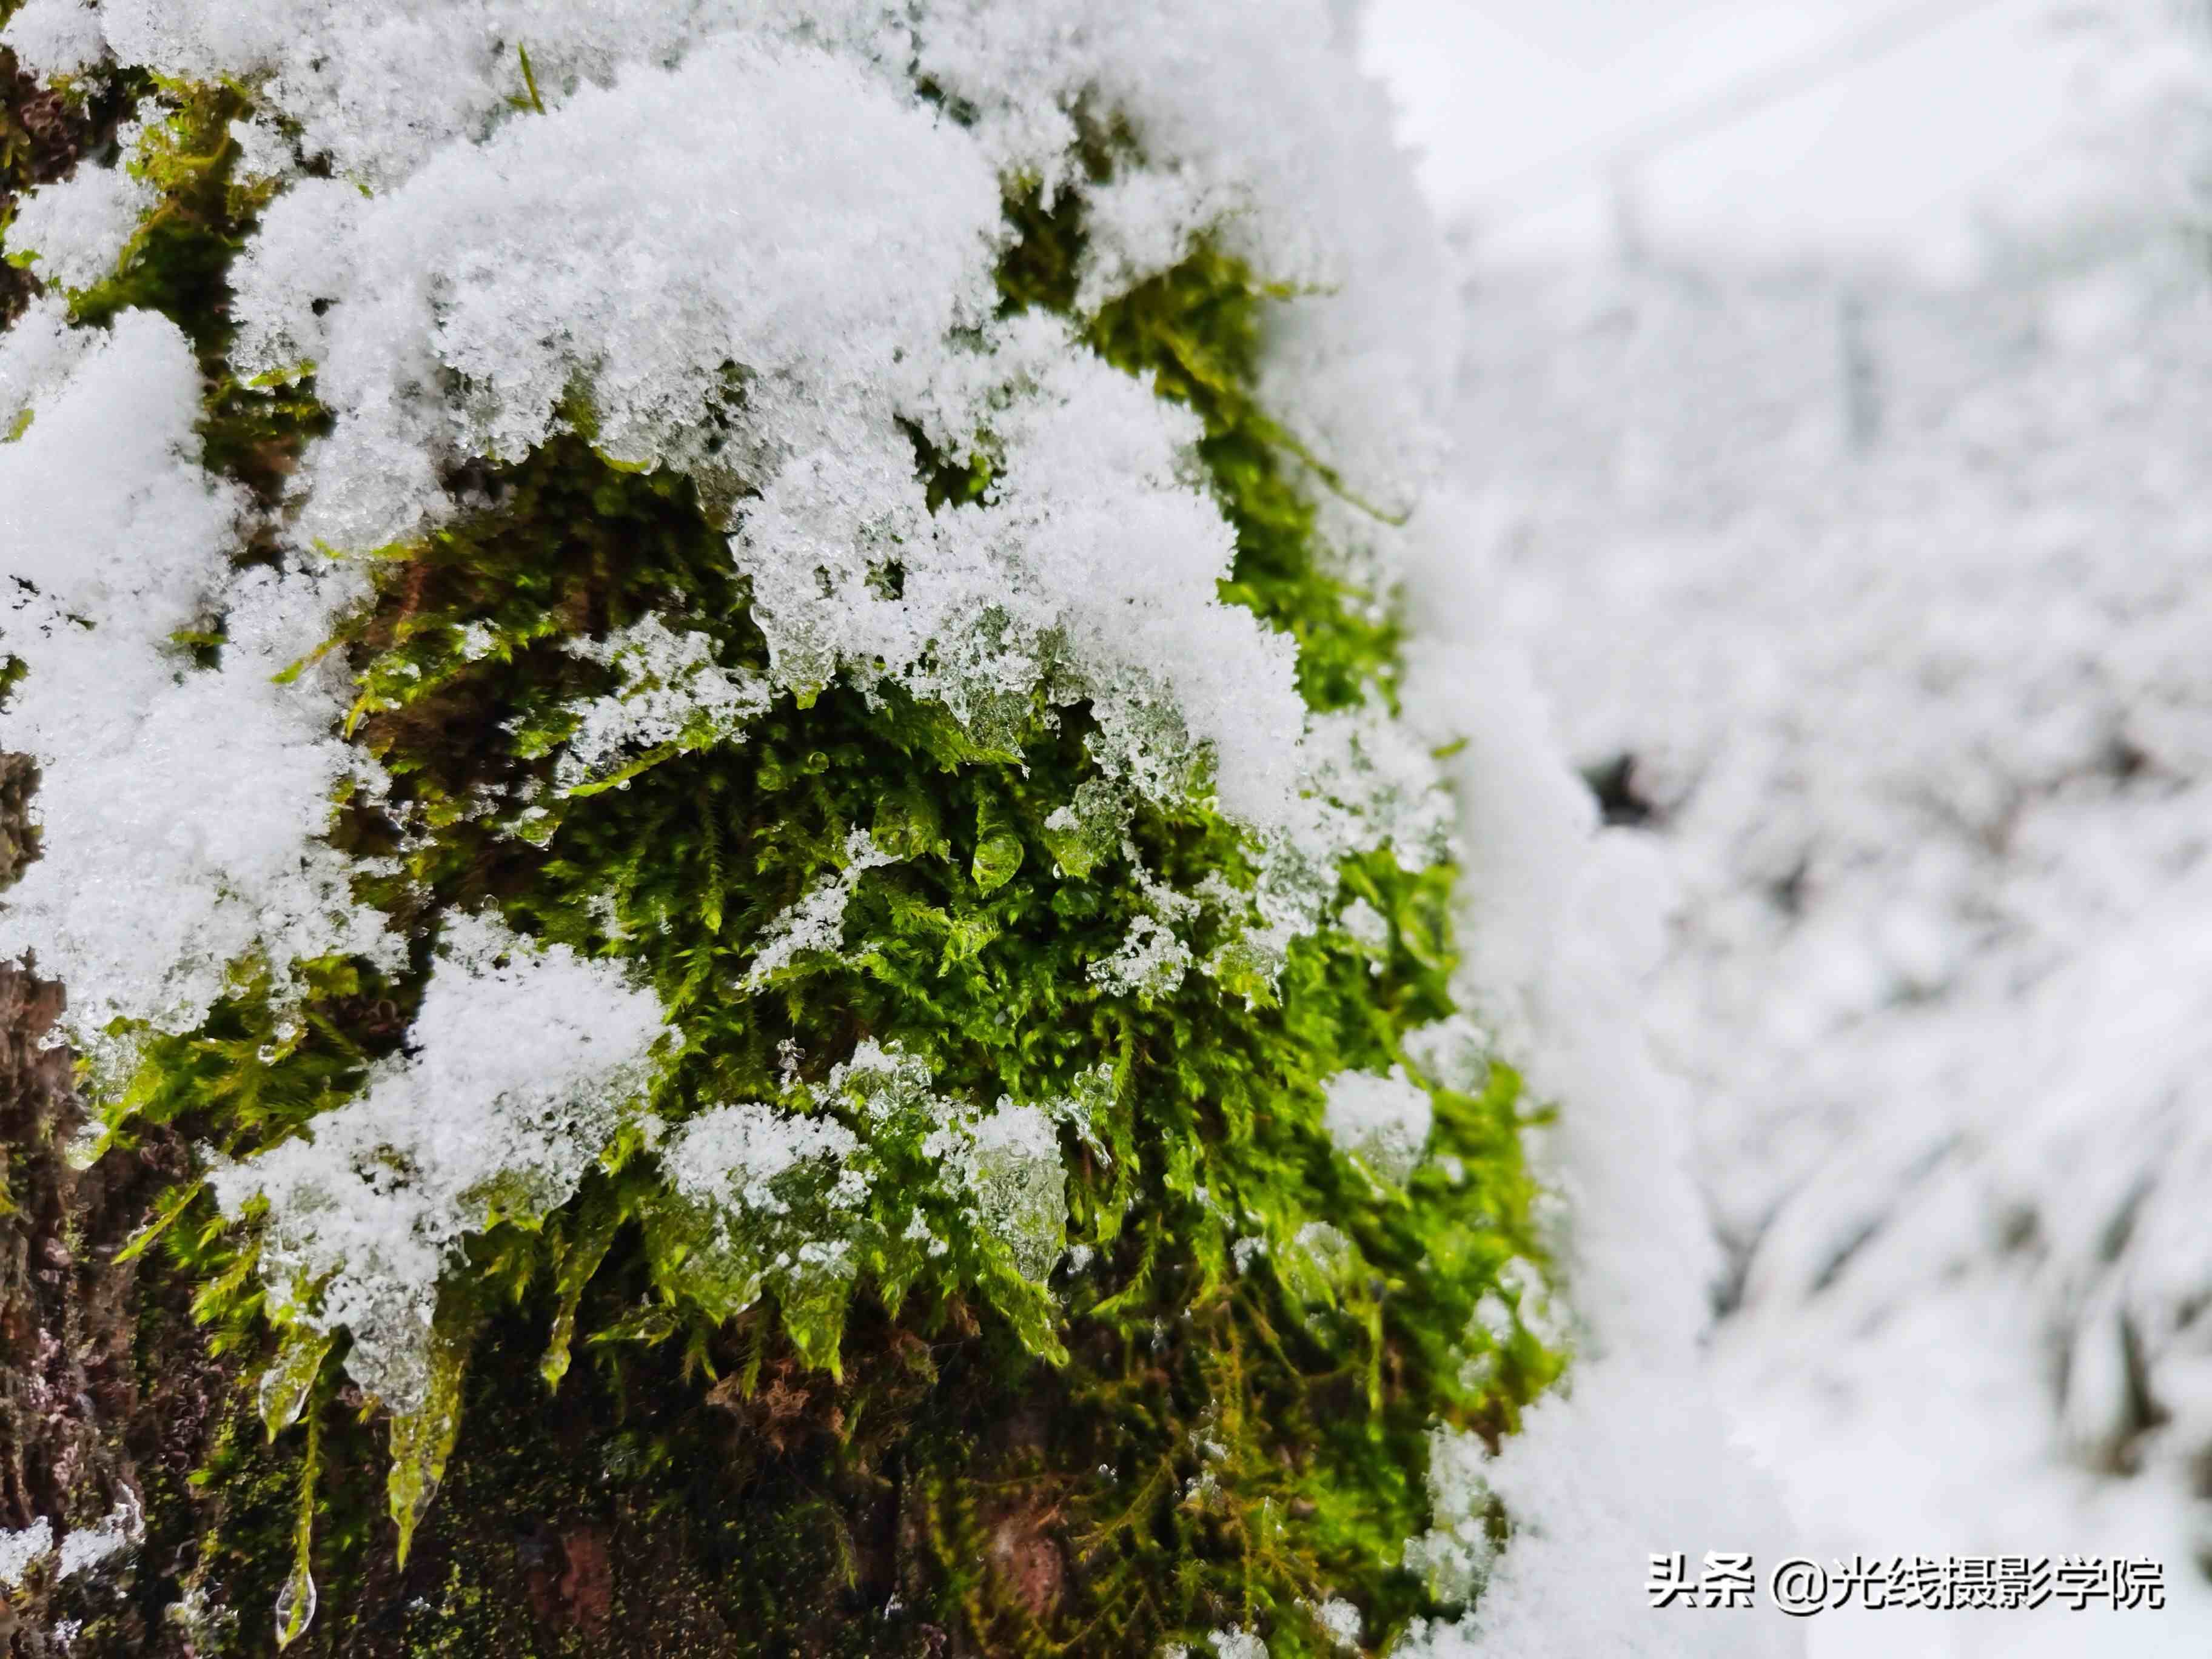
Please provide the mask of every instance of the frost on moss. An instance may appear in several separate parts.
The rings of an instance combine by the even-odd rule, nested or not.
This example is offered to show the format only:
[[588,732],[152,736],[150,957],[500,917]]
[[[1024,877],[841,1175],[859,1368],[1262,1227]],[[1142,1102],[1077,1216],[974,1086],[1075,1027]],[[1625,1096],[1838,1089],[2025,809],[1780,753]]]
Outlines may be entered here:
[[[468,1547],[467,1507],[609,1487],[748,1540],[745,1565],[700,1590],[737,1629],[800,1629],[883,1502],[906,1563],[869,1613],[915,1638],[957,1625],[988,1652],[1263,1649],[1280,1659],[1390,1636],[1465,1593],[1401,1563],[1436,1523],[1422,1480],[1437,1425],[1494,1441],[1559,1361],[1497,1293],[1508,1266],[1534,1255],[1516,1079],[1482,1057],[1452,998],[1453,820],[1430,751],[1398,720],[1392,595],[1324,527],[1350,512],[1387,544],[1391,526],[1262,393],[1282,352],[1319,338],[1237,214],[1285,191],[1283,155],[1184,191],[1140,234],[1148,144],[1188,140],[1144,77],[1036,40],[1024,92],[951,15],[913,53],[851,15],[714,21],[648,62],[550,14],[530,82],[487,105],[466,76],[510,74],[506,54],[391,89],[392,121],[336,95],[364,66],[303,58],[257,5],[226,35],[153,0],[96,14],[148,126],[155,204],[108,276],[42,307],[0,351],[40,444],[104,416],[133,429],[88,562],[40,567],[21,708],[82,790],[193,713],[239,738],[214,780],[263,786],[242,802],[175,776],[127,848],[84,831],[82,858],[166,868],[180,824],[211,860],[177,927],[142,947],[58,887],[21,914],[77,945],[110,1144],[170,1124],[202,1151],[152,1227],[222,1352],[252,1357],[266,1448],[233,1434],[210,1472],[236,1522],[185,1586],[293,1640],[339,1644],[363,1577],[408,1583],[453,1632],[493,1629],[497,1566]],[[582,1413],[571,1467],[526,1463],[499,1435],[548,1385]],[[107,358],[162,369],[158,408],[104,388]],[[350,9],[301,5],[307,40],[353,40]],[[342,1390],[383,1426],[389,1466],[375,1480]],[[73,41],[57,0],[39,0],[39,40]],[[97,683],[111,647],[137,678]]]

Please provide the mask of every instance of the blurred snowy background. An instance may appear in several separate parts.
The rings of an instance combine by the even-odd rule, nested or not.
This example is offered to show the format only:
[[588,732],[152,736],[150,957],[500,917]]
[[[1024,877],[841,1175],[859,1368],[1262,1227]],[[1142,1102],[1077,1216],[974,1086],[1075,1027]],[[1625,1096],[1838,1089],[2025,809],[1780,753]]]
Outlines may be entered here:
[[[1650,994],[1657,1043],[1694,1087],[1700,1182],[1728,1257],[1711,1358],[1737,1433],[1773,1471],[1815,1553],[2149,1555],[2166,1563],[2166,1614],[1822,1613],[1805,1626],[1814,1658],[2212,1654],[2212,4],[2195,0],[1376,0],[1364,37],[1464,258],[1463,466],[1502,551],[1504,611],[1532,655],[1559,730],[1624,833],[1657,838],[1677,890],[1672,939]],[[1731,1548],[1729,1540],[1651,1540],[1650,1548]]]

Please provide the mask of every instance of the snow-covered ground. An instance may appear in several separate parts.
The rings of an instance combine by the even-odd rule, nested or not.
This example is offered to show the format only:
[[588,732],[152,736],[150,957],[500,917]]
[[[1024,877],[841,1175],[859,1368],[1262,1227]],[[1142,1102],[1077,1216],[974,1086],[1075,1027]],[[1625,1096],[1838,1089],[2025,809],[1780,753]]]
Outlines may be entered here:
[[1713,1359],[1740,1432],[1771,1466],[1816,1554],[2148,1555],[2166,1564],[2166,1613],[1819,1616],[1808,1626],[1814,1655],[2175,1655],[2211,1652],[2212,1314],[2212,302],[2187,258],[2111,251],[2001,266],[1978,285],[1940,295],[1848,274],[1618,265],[1566,280],[1489,273],[1471,287],[1463,440],[1507,569],[1503,599],[1572,752],[1604,788],[1613,817],[1663,842],[1678,888],[1674,938],[1652,991],[1659,1044],[1692,1085],[1703,1189],[1730,1255]]

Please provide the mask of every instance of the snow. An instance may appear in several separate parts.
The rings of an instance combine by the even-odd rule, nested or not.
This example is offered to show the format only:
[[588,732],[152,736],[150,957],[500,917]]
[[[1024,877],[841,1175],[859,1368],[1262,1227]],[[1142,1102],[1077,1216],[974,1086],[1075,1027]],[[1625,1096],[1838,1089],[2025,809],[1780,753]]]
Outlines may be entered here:
[[[1692,1182],[1688,1101],[1652,1052],[1642,991],[1662,945],[1662,874],[1655,858],[1620,831],[1601,830],[1589,792],[1564,763],[1521,650],[1504,631],[1497,544],[1478,505],[1445,500],[1411,526],[1426,556],[1412,564],[1408,613],[1419,618],[1402,692],[1410,714],[1460,744],[1446,764],[1457,798],[1465,877],[1459,906],[1465,957],[1456,989],[1518,1068],[1533,1098],[1558,1103],[1557,1124],[1531,1146],[1534,1168],[1564,1201],[1547,1208],[1561,1297],[1524,1268],[1518,1316],[1547,1328],[1561,1318],[1576,1357],[1560,1397],[1539,1406],[1494,1461],[1473,1440],[1448,1439],[1431,1465],[1440,1528],[1407,1547],[1454,1583],[1495,1575],[1473,1613],[1410,1636],[1405,1652],[1427,1659],[1632,1651],[1642,1656],[1785,1655],[1800,1652],[1801,1633],[1780,1619],[1653,1625],[1637,1566],[1677,1534],[1772,1559],[1797,1540],[1776,1492],[1731,1437],[1700,1349],[1711,1318],[1704,1291],[1717,1266],[1711,1232]],[[1509,1540],[1492,1567],[1470,1521],[1494,1494],[1506,1503]]]
[[1433,1107],[1428,1091],[1411,1083],[1403,1066],[1395,1066],[1385,1077],[1354,1073],[1340,1073],[1325,1085],[1324,1126],[1338,1149],[1393,1186],[1403,1186],[1422,1159],[1432,1124]]
[[[1763,1602],[1746,1612],[1654,1610],[1644,1589],[1648,1555],[1680,1548],[1696,1561],[1705,1549],[1751,1553],[1761,1564],[1780,1559],[1788,1534],[1763,1484],[1745,1473],[1709,1402],[1683,1387],[1659,1389],[1621,1367],[1602,1363],[1584,1367],[1568,1393],[1538,1401],[1498,1458],[1486,1459],[1474,1436],[1454,1441],[1442,1430],[1431,1477],[1443,1527],[1408,1548],[1407,1565],[1425,1571],[1446,1595],[1487,1583],[1473,1612],[1455,1626],[1418,1626],[1395,1651],[1407,1659],[1576,1659],[1595,1654],[1747,1659],[1799,1652],[1802,1632]],[[1494,1498],[1514,1520],[1508,1546],[1494,1554],[1480,1518]]]
[[[1708,1367],[1674,1368],[1771,1473],[1807,1553],[2131,1557],[2166,1564],[2166,1613],[1820,1614],[1802,1632],[1818,1658],[2197,1653],[2212,1637],[2203,1462],[2207,1446],[2204,1046],[2208,741],[2201,446],[2211,353],[2197,258],[2172,230],[2202,223],[2208,53],[2154,4],[2073,8],[2075,96],[2060,149],[1994,193],[1976,259],[1948,263],[1942,292],[1857,258],[1771,265],[1686,252],[1680,202],[1661,202],[1629,260],[1545,271],[1471,266],[1461,426],[1468,514],[1491,550],[1480,619],[1527,651],[1533,696],[1586,772],[1626,777],[1625,829],[1599,834],[1627,864],[1585,903],[1620,922],[1656,1058],[1675,1077],[1673,1137],[1727,1249],[1646,1271],[1646,1297],[1709,1291],[1722,1310]],[[1710,1407],[1671,1435],[1662,1394],[1649,1432],[1622,1439],[1618,1415],[1574,1425],[1585,1403],[1626,1399],[1614,1360],[1585,1342],[1567,1385],[1478,1476],[1516,1519],[1468,1651],[1545,1653],[1546,1627],[1583,1633],[1564,1650],[1716,1650],[1735,1627],[1709,1613],[1672,1632],[1566,1595],[1573,1571],[1535,1581],[1551,1514],[1594,1514],[1685,1442],[1715,1457]],[[1773,1551],[1698,1472],[1677,1516],[1635,1523],[1654,1549]],[[1634,1195],[1588,1185],[1591,1147],[1569,1147],[1567,1235],[1587,1262],[1591,1221],[1634,1215]],[[1490,973],[1516,933],[1560,926],[1539,885],[1493,903],[1476,965]],[[1476,859],[1534,860],[1477,822],[1462,832]],[[1929,176],[1954,160],[1881,103]],[[1800,216],[1838,218],[1836,196],[1801,171]],[[1510,1033],[1541,1006],[1492,1001],[1480,1011]],[[1594,1127],[1567,1092],[1557,1133],[1572,1143]],[[1740,227],[1765,210],[1739,192]]]
[[24,70],[44,78],[76,75],[99,64],[106,47],[100,15],[89,0],[27,0],[8,25],[8,43]]
[[[29,428],[0,451],[0,494],[13,591],[5,620],[5,647],[28,667],[0,720],[8,746],[37,756],[45,775],[36,802],[45,847],[0,913],[0,952],[35,948],[45,968],[71,988],[66,1029],[82,1050],[103,1048],[102,1028],[117,1018],[189,1030],[224,989],[227,964],[258,954],[282,983],[295,961],[335,952],[391,959],[380,921],[352,904],[344,860],[316,842],[340,783],[366,766],[329,736],[338,704],[328,676],[313,672],[283,687],[272,676],[318,644],[344,580],[290,569],[234,573],[227,558],[246,507],[237,492],[198,466],[198,373],[175,326],[149,313],[125,312],[108,332],[64,334],[43,307],[0,343],[0,385],[31,414]],[[169,635],[221,619],[227,641],[216,670],[185,673]]]
[[31,270],[44,282],[70,290],[88,289],[108,275],[157,198],[152,187],[120,166],[105,167],[80,166],[69,179],[43,186],[24,197],[6,231],[4,250],[12,261],[27,254]]
[[0,1584],[12,1589],[21,1585],[32,1565],[53,1553],[52,1523],[41,1516],[22,1529],[0,1531]]
[[[1040,683],[1055,704],[1089,699],[1101,727],[1094,750],[1104,769],[1158,799],[1187,794],[1198,758],[1192,739],[1209,742],[1223,806],[1258,824],[1285,823],[1294,810],[1296,751],[1304,718],[1292,679],[1295,643],[1216,597],[1233,556],[1233,538],[1218,507],[1189,482],[1197,420],[1073,344],[1060,324],[1036,318],[1011,326],[998,371],[1023,386],[991,417],[1004,474],[977,506],[927,514],[907,440],[889,420],[845,439],[844,453],[785,469],[749,513],[736,544],[782,683],[799,690],[842,668],[866,685],[879,672],[945,704],[988,741],[1002,737],[994,707],[1019,708]],[[898,598],[878,593],[871,580],[885,537],[896,545],[902,577]]]
[[1652,265],[1541,289],[1495,275],[1481,285],[1468,380],[1468,434],[1506,568],[1498,610],[1534,653],[1571,754],[1593,769],[1627,756],[1652,828],[1607,832],[1669,862],[1678,914],[1656,943],[1653,1012],[1664,1057],[1693,1084],[1698,1182],[1729,1246],[1716,1375],[1739,1430],[1775,1469],[1814,1552],[2131,1555],[2166,1563],[2170,1610],[2112,1627],[2022,1616],[1933,1615],[1908,1632],[1867,1615],[1812,1620],[1814,1654],[2194,1652],[2212,1629],[2212,1595],[2194,1566],[2208,1516],[2193,1473],[2212,1437],[2204,1407],[2203,1036],[2212,895],[2203,869],[2204,793],[2212,763],[2199,456],[2212,352],[2196,283],[2174,254],[2100,240],[2055,252],[2016,241],[1997,276],[1960,295],[1836,274]]
[[[483,145],[447,145],[390,192],[367,198],[340,181],[294,191],[271,210],[270,237],[250,258],[240,287],[240,367],[258,374],[314,362],[319,393],[338,412],[337,429],[317,453],[307,525],[333,545],[367,547],[397,538],[447,504],[431,468],[465,455],[520,458],[555,429],[564,398],[585,387],[599,448],[629,465],[662,460],[722,398],[721,363],[744,365],[746,439],[798,445],[789,461],[811,471],[836,441],[882,437],[854,404],[884,400],[903,359],[925,357],[951,330],[979,323],[987,307],[997,184],[948,125],[861,68],[823,53],[731,39],[704,46],[673,70],[636,68],[608,89],[587,85],[547,116],[508,120]],[[421,377],[441,370],[463,378],[470,394],[458,402],[420,394]],[[599,164],[610,153],[626,156],[619,173]]]
[[61,1540],[56,1577],[63,1580],[98,1569],[105,1563],[137,1546],[144,1534],[143,1511],[135,1495],[126,1490],[125,1497],[95,1525],[72,1528]]

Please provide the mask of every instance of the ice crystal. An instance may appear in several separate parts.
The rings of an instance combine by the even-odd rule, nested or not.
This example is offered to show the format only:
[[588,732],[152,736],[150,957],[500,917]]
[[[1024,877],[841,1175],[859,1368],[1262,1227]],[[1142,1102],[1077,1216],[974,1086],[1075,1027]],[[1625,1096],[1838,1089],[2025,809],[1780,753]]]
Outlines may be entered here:
[[[739,738],[746,723],[766,711],[772,700],[769,686],[755,673],[719,666],[709,636],[694,630],[677,635],[656,617],[649,617],[605,640],[573,646],[574,653],[613,669],[621,681],[618,690],[584,705],[556,769],[556,785],[565,790],[610,780],[655,753],[706,747]],[[488,641],[473,654],[489,650]]]

